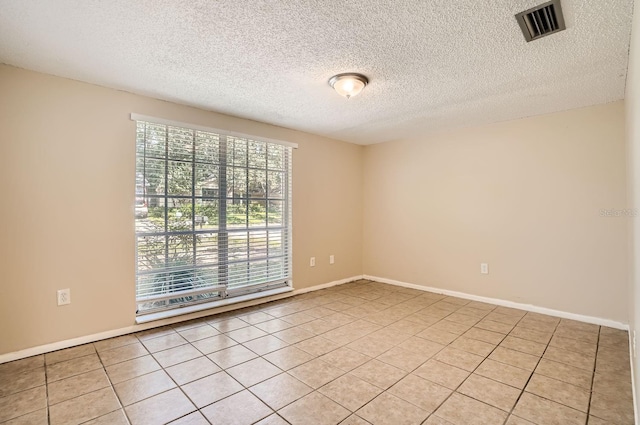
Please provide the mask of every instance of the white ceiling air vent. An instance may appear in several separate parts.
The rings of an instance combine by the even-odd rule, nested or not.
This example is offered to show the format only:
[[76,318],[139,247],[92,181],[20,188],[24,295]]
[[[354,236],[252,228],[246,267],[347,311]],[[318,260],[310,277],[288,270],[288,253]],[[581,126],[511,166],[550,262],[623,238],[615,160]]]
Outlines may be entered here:
[[560,1],[561,0],[553,0],[517,14],[515,17],[519,24],[525,38],[527,42],[533,41],[546,36],[566,29]]

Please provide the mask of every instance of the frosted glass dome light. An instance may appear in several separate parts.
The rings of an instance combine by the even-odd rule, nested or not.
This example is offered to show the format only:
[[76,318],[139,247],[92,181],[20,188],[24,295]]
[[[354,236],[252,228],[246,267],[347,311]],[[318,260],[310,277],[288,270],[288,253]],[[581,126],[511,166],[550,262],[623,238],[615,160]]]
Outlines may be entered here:
[[338,94],[347,98],[348,99],[359,94],[368,83],[368,79],[363,75],[355,73],[345,73],[336,75],[329,79],[329,83]]

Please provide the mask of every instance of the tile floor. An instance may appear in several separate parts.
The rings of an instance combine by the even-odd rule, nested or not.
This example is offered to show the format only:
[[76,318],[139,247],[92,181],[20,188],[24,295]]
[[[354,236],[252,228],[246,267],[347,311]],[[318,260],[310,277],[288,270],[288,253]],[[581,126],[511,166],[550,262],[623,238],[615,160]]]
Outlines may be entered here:
[[634,424],[627,333],[619,330],[368,281],[360,281],[254,307],[63,350],[0,365],[0,424],[29,424],[166,424],[312,424],[536,425],[621,425]]

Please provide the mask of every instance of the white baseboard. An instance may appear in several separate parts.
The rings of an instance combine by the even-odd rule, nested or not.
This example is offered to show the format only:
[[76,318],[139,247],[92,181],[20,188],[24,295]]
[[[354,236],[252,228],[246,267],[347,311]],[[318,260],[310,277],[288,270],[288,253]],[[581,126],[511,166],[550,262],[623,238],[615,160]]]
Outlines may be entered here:
[[629,330],[629,325],[617,321],[590,316],[583,315],[526,304],[505,300],[480,296],[454,291],[431,287],[408,283],[390,279],[367,275],[362,278],[374,281],[409,288],[450,296],[502,306],[543,314],[563,318],[624,330]]
[[311,287],[299,289],[284,293],[224,306],[209,310],[205,310],[197,312],[139,324],[65,340],[8,353],[0,354],[0,364],[33,356],[80,345],[150,329],[190,320],[265,303],[331,287],[362,279],[363,275],[358,275],[352,277],[317,285]]

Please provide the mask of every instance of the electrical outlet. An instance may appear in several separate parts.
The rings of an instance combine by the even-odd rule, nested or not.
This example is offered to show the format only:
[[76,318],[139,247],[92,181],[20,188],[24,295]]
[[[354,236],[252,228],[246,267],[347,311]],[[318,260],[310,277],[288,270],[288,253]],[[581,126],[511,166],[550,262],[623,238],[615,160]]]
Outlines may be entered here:
[[330,255],[329,258],[329,264],[334,264],[335,262],[335,260],[334,255]]
[[480,273],[483,274],[489,274],[488,263],[481,263],[480,268]]
[[315,267],[315,257],[311,257],[310,260],[310,267]]
[[66,289],[62,289],[57,291],[57,304],[58,306],[70,304],[71,302],[70,293],[70,289],[68,288]]

